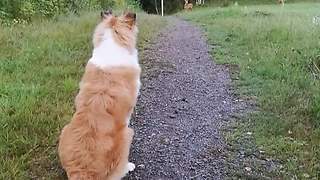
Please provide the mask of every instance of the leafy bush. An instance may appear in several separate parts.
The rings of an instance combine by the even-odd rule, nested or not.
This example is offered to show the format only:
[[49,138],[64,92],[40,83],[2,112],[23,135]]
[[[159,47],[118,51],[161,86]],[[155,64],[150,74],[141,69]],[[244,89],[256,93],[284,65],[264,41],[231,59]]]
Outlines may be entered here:
[[100,7],[103,9],[110,7],[111,7],[115,6],[115,1],[109,0],[98,0],[100,4]]
[[135,9],[140,9],[141,7],[140,2],[137,0],[127,0],[127,6],[132,9],[132,8]]
[[[25,1],[17,0],[0,0],[0,18],[2,23],[14,23],[29,22],[35,17],[45,17],[49,18],[57,15],[58,14],[65,13],[69,12],[78,14],[80,10],[87,9],[85,10],[99,9],[109,7],[113,7],[115,4],[115,0],[23,0]],[[134,0],[128,0],[130,2]]]

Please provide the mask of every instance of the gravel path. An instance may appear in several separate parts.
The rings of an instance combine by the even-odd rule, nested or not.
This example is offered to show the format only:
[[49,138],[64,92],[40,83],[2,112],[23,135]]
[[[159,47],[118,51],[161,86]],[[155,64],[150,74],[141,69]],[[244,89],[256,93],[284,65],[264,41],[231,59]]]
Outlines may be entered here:
[[144,53],[143,65],[144,69],[142,80],[143,84],[138,103],[136,116],[130,123],[136,131],[131,151],[130,160],[136,164],[137,168],[125,179],[140,179],[144,180],[171,179],[223,179],[226,174],[224,150],[226,146],[220,131],[221,126],[226,123],[232,114],[243,111],[246,105],[232,95],[231,82],[228,68],[223,65],[218,65],[214,63],[209,54],[209,47],[200,29],[184,21],[172,18],[168,27]]

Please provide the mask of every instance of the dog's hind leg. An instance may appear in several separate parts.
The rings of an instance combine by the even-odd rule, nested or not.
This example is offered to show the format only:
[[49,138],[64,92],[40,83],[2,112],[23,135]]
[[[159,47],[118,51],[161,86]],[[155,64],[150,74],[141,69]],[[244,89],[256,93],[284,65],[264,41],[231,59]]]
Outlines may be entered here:
[[133,171],[135,169],[135,165],[133,163],[129,162],[128,163],[128,159],[130,148],[132,141],[134,133],[133,129],[127,127],[123,130],[123,134],[122,134],[124,138],[122,139],[123,143],[121,147],[121,160],[120,158],[119,163],[117,166],[113,171],[111,175],[109,175],[107,179],[110,180],[117,180],[123,178],[129,171]]

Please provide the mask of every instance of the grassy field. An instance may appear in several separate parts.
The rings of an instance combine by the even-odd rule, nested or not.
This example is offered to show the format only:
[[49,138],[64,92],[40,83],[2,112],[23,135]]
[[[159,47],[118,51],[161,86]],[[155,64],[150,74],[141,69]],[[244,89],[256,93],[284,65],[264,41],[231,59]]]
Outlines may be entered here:
[[223,8],[204,8],[196,10],[191,13],[185,13],[181,16],[198,24],[206,31],[210,44],[214,47],[212,53],[218,63],[237,64],[239,68],[238,77],[234,77],[234,82],[239,89],[241,96],[253,98],[257,102],[258,112],[250,114],[241,126],[239,132],[251,131],[254,135],[256,144],[270,155],[280,159],[284,165],[283,173],[286,178],[307,179],[320,179],[320,173],[320,25],[313,25],[312,20],[313,16],[320,15],[320,3],[298,3],[296,4],[288,4],[284,7],[273,5],[250,6],[246,7],[238,6]]
[[[233,5],[236,3],[239,5],[260,5],[265,4],[263,5],[270,4],[274,4],[278,2],[277,0],[206,0],[205,6],[212,7],[216,6],[217,7],[224,7],[228,6]],[[308,3],[315,2],[319,2],[319,0],[286,0],[285,3],[286,4],[297,3],[301,2]]]
[[[73,102],[78,88],[78,84],[87,61],[91,54],[91,38],[93,30],[99,18],[99,12],[85,13],[79,17],[73,16],[59,17],[54,20],[37,21],[29,25],[17,25],[13,27],[0,27],[0,165],[0,179],[28,179],[32,178],[39,179],[59,179],[64,176],[59,166],[57,155],[57,140],[61,129],[71,118],[73,111]],[[157,16],[147,15],[142,13],[138,15],[140,32],[139,37],[139,48],[141,51],[159,29],[165,25],[165,20]]]

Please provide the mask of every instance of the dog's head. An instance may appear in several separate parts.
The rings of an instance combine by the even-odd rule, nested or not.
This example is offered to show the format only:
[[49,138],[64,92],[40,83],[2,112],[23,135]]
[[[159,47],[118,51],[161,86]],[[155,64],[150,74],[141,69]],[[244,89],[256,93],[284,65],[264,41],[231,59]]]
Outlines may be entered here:
[[94,47],[98,46],[101,41],[103,41],[103,38],[109,38],[104,36],[106,32],[111,31],[116,42],[125,47],[131,49],[129,48],[134,48],[136,43],[136,38],[138,30],[136,23],[136,14],[131,12],[125,12],[118,16],[113,15],[112,10],[106,10],[101,12],[101,21],[99,25],[97,26],[96,31],[94,37]]
[[134,30],[136,27],[136,14],[131,12],[124,12],[122,15],[118,16],[114,16],[111,9],[109,9],[101,12],[101,16],[102,22],[103,23],[109,27],[114,28],[112,27],[118,26],[118,28],[123,28],[131,30]]

